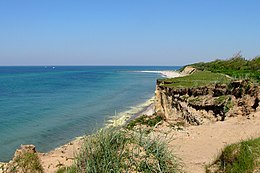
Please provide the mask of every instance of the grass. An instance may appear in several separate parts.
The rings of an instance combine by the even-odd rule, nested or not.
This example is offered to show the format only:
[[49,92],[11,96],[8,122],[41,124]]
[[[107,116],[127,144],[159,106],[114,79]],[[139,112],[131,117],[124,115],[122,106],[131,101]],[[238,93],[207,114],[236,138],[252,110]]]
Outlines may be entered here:
[[167,149],[164,143],[158,142],[145,137],[143,133],[134,134],[128,133],[128,131],[117,129],[106,129],[108,130],[103,130],[92,136],[86,139],[81,151],[76,158],[75,164],[71,167],[58,169],[58,173],[67,172],[75,172],[108,173],[131,172],[142,172],[146,173],[167,172],[179,172],[180,168],[178,163],[176,159]]
[[14,163],[11,169],[13,173],[14,172],[29,173],[43,173],[43,169],[41,165],[40,161],[37,154],[35,153],[25,153],[23,154],[14,160]]
[[202,101],[200,97],[197,97],[189,99],[189,102],[195,104]]
[[206,86],[211,84],[222,83],[230,83],[231,79],[229,78],[225,75],[218,73],[214,73],[207,71],[199,71],[197,72],[187,76],[170,79],[161,79],[158,81],[163,82],[162,85],[165,86],[175,88],[188,88]]
[[223,73],[233,77],[236,79],[246,79],[250,78],[256,80],[258,83],[260,80],[260,57],[258,56],[251,60],[247,60],[244,58],[239,54],[237,54],[237,55],[229,59],[225,60],[216,60],[211,62],[205,63],[198,63],[192,64],[190,65],[200,70],[205,70],[210,71],[216,73]]
[[135,126],[140,125],[146,125],[150,127],[154,127],[155,125],[163,120],[163,117],[159,115],[150,116],[144,115],[141,116],[133,120],[127,124],[126,128],[130,130],[132,130]]
[[[260,138],[255,138],[257,139],[252,139],[238,143],[230,145],[226,147],[225,147],[223,151],[219,157],[215,162],[213,165],[217,165],[217,169],[212,172],[236,173],[247,173],[252,172],[257,170],[260,171]],[[207,168],[207,172],[210,172],[210,169],[209,169],[212,165]]]
[[228,100],[229,100],[229,97],[227,95],[223,95],[218,97],[214,100],[215,104],[219,105],[222,104]]

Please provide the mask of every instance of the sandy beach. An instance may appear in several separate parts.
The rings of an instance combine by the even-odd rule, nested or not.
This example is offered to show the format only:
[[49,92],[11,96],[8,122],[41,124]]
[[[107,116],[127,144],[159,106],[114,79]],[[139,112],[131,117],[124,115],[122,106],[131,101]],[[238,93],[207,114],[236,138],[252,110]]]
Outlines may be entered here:
[[177,71],[141,71],[139,72],[150,73],[158,73],[162,75],[162,77],[168,78],[172,78],[179,77],[182,75]]

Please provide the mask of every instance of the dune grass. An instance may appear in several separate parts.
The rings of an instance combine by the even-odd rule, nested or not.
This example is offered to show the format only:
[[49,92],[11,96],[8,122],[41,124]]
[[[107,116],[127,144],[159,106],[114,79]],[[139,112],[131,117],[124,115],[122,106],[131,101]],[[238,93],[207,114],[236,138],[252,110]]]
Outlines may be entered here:
[[[255,172],[260,171],[260,138],[255,138],[257,139],[252,139],[238,143],[229,145],[226,147],[224,149],[220,155],[214,163],[206,168],[207,172],[215,172],[234,173],[247,173],[257,171]],[[211,170],[212,166],[216,168],[212,171]]]
[[43,169],[38,156],[36,153],[25,153],[15,159],[12,167],[11,166],[11,171],[13,172],[30,173],[43,173]]
[[211,84],[222,83],[230,83],[231,79],[226,76],[226,75],[218,73],[213,73],[209,71],[199,71],[197,72],[187,76],[174,78],[170,79],[163,79],[159,80],[161,83],[161,85],[174,88],[186,88],[197,87],[206,86]]
[[130,133],[128,131],[121,129],[116,129],[111,129],[103,130],[94,135],[90,137],[86,138],[85,143],[82,148],[80,153],[76,156],[75,164],[71,167],[58,169],[58,173],[67,172],[75,172],[108,173],[131,172],[158,173],[156,172],[179,172],[180,168],[179,164],[177,160],[167,149],[164,143],[158,142],[145,137],[143,133]]

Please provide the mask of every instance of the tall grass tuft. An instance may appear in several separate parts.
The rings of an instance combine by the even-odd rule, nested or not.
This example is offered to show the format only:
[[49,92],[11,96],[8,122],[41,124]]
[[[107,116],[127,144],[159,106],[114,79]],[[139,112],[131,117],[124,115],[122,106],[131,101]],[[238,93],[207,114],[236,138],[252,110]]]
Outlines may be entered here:
[[127,131],[122,129],[113,128],[111,129],[102,130],[96,134],[90,137],[86,138],[85,143],[77,157],[74,165],[70,168],[66,168],[65,172],[75,172],[108,173],[131,172],[158,173],[156,172],[180,172],[181,169],[177,160],[167,149],[164,143],[160,143],[147,137],[142,133],[136,133]]

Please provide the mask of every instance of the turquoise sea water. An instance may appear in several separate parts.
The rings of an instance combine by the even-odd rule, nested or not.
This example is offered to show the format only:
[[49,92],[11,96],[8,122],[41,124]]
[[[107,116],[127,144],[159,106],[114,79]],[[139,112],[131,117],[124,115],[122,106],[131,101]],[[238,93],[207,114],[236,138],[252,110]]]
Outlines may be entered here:
[[180,67],[141,67],[83,66],[71,67],[59,66],[57,67],[0,67],[0,161],[7,161],[12,157],[16,148],[23,144],[35,144],[39,152],[46,152],[67,142],[78,136],[92,133],[96,130],[104,126],[109,119],[117,112],[122,112],[130,109],[135,106],[144,102],[154,95],[155,86],[157,78],[161,78],[161,75],[156,73],[144,73],[139,71],[170,70],[175,70]]

